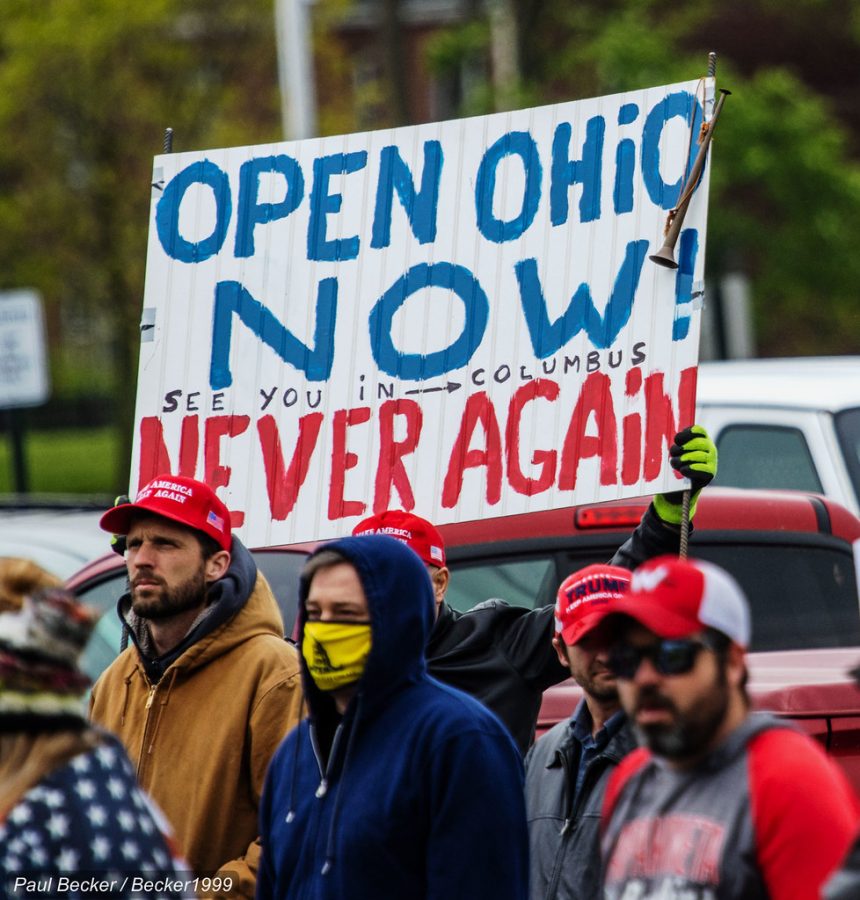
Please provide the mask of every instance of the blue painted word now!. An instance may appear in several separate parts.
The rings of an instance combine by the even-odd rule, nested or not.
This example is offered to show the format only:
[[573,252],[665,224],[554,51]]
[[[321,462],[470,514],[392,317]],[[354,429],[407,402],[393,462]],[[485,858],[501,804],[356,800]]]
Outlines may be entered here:
[[[476,276],[468,268],[447,262],[415,264],[377,299],[368,316],[368,334],[372,356],[380,372],[408,381],[420,381],[443,375],[466,366],[483,340],[490,316],[490,300]],[[220,281],[215,289],[210,384],[214,391],[231,386],[230,355],[234,321],[238,321],[285,362],[303,372],[308,381],[325,381],[330,377],[334,360],[338,294],[337,278],[324,278],[319,282],[315,306],[315,327],[312,345],[304,344],[238,281]],[[535,258],[525,259],[515,265],[521,307],[535,357],[544,360],[563,348],[575,336],[584,331],[595,348],[609,348],[629,321],[648,245],[646,240],[629,241],[609,298],[601,314],[595,306],[589,285],[580,283],[562,315],[551,321]],[[448,347],[428,354],[404,353],[397,348],[391,335],[394,316],[410,298],[430,288],[449,290],[463,305],[464,321],[461,333]],[[681,233],[685,264],[676,280],[676,302],[679,313],[673,325],[673,340],[682,340],[688,335],[679,311],[690,301],[691,280],[688,274],[694,265],[698,238],[693,228]]]
[[[368,152],[362,150],[321,155],[313,160],[309,192],[306,188],[307,174],[296,159],[284,153],[249,159],[239,169],[237,200],[228,174],[210,159],[197,160],[174,176],[166,185],[156,208],[156,231],[162,248],[170,258],[190,265],[203,262],[222,252],[235,209],[236,225],[232,253],[238,259],[254,257],[258,228],[288,217],[306,202],[309,208],[306,248],[308,261],[346,261],[356,259],[361,251],[363,235],[330,236],[330,218],[340,212],[345,198],[331,183],[349,185],[349,177],[368,168]],[[570,203],[573,188],[580,190],[576,214],[582,224],[600,219],[604,171],[614,164],[613,215],[631,214],[637,165],[636,142],[629,136],[620,137],[609,165],[605,166],[605,117],[596,115],[587,121],[582,145],[572,148],[572,127],[567,121],[556,125],[549,155],[549,219],[554,228],[566,224],[571,216]],[[485,150],[474,176],[474,212],[476,229],[488,241],[499,244],[519,239],[534,223],[543,198],[544,168],[537,142],[529,131],[508,131]],[[423,158],[413,172],[395,145],[384,146],[379,153],[369,245],[379,251],[390,245],[394,196],[404,210],[413,237],[420,244],[433,244],[437,235],[437,220],[444,155],[440,141],[428,140],[423,143]],[[637,167],[650,202],[666,211],[676,205],[684,176],[671,183],[664,182],[660,165],[660,140],[667,122],[680,118],[696,132],[702,120],[701,106],[690,92],[680,91],[666,96],[647,112],[637,133],[641,142]],[[210,233],[190,241],[180,231],[180,207],[190,188],[208,190],[214,199],[215,217]],[[522,168],[522,197],[517,212],[502,220],[494,212],[501,163]],[[260,199],[262,176],[276,177],[284,184],[276,203]],[[625,103],[617,111],[619,127],[630,129],[641,117],[637,103]],[[504,178],[510,192],[512,179]]]

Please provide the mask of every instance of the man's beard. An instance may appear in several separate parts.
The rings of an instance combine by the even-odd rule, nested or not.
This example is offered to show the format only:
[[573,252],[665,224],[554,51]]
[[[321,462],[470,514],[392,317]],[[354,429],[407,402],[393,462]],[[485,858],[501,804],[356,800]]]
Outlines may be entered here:
[[[158,620],[166,619],[201,605],[205,602],[206,584],[203,565],[199,570],[183,582],[169,589],[161,578],[157,578],[158,588],[148,587],[146,597],[139,597],[134,583],[132,583],[131,590],[132,609],[136,615],[143,619]],[[148,575],[149,580],[156,576]]]
[[712,690],[705,694],[689,713],[681,714],[672,702],[655,688],[640,694],[639,703],[657,704],[673,713],[675,721],[671,724],[634,725],[634,729],[640,742],[645,744],[655,755],[679,761],[696,756],[708,748],[727,715],[729,703],[729,692],[725,669],[722,665]]
[[618,700],[618,691],[617,686],[614,681],[607,683],[599,684],[595,678],[587,678],[579,683],[585,692],[598,701],[606,703]]
[[606,677],[607,671],[605,667],[594,662],[586,671],[571,669],[571,673],[576,681],[585,692],[598,701],[604,703],[618,700],[618,693],[617,684],[614,678],[607,681]]

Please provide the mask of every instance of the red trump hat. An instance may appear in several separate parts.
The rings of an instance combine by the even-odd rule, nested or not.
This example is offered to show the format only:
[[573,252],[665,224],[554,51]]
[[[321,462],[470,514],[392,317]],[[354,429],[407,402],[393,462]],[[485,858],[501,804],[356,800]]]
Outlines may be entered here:
[[365,519],[354,527],[352,534],[356,536],[374,534],[387,535],[405,543],[427,564],[444,567],[446,563],[444,543],[438,530],[428,521],[408,512],[397,510],[390,510]]
[[162,475],[155,478],[139,491],[135,502],[118,505],[105,512],[100,520],[100,527],[113,534],[128,535],[134,515],[143,512],[159,515],[206,534],[212,538],[225,550],[229,550],[231,545],[230,513],[225,505],[207,484],[184,476]]
[[604,617],[615,610],[615,603],[629,590],[632,572],[623,568],[607,564],[594,564],[570,574],[561,584],[557,594],[555,610],[555,633],[569,646],[575,644],[598,625]]

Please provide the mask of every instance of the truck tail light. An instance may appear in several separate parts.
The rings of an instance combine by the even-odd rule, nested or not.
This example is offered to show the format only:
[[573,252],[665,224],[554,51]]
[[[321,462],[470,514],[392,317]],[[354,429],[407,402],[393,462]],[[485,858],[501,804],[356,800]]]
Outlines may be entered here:
[[618,528],[633,528],[638,524],[646,507],[645,503],[637,505],[585,507],[578,507],[575,514],[575,524],[579,529]]

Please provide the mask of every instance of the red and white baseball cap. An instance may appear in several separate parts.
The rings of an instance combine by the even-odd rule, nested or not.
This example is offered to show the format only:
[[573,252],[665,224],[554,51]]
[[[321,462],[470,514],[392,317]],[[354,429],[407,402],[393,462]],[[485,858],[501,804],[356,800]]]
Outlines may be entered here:
[[555,608],[555,632],[567,646],[574,645],[600,624],[604,617],[615,610],[616,604],[629,590],[631,575],[629,570],[606,564],[594,564],[572,573],[561,584],[558,591]]
[[225,505],[208,485],[188,477],[170,474],[158,476],[141,489],[133,503],[122,504],[108,510],[100,519],[100,528],[113,534],[125,535],[129,532],[134,514],[142,512],[156,514],[202,532],[213,538],[224,549],[229,551],[231,544],[231,532],[230,513]]
[[740,586],[729,573],[715,565],[701,560],[683,559],[672,556],[662,556],[646,562],[633,572],[630,590],[624,598],[614,605],[613,612],[626,614],[662,638],[681,638],[710,627],[722,633],[741,646],[748,647],[751,637],[751,617],[748,602]]
[[438,530],[428,521],[408,512],[397,510],[389,510],[380,514],[369,517],[360,522],[353,530],[352,535],[365,535],[374,534],[387,535],[405,543],[427,564],[444,567],[446,563],[444,543]]

